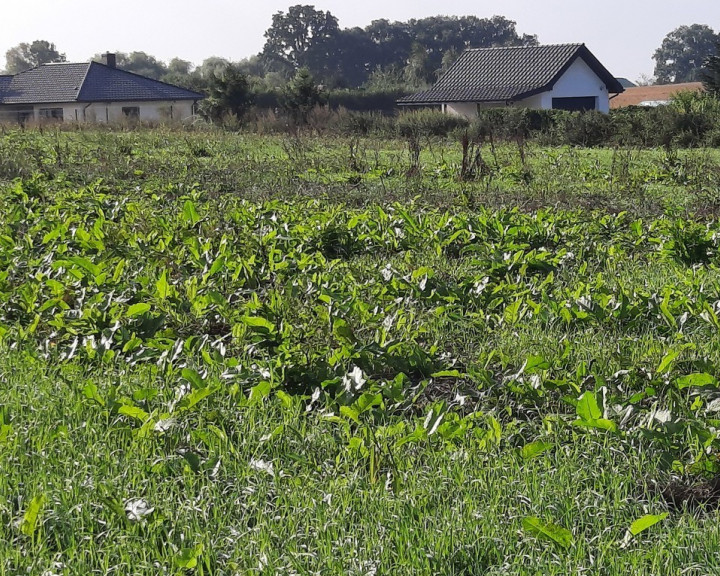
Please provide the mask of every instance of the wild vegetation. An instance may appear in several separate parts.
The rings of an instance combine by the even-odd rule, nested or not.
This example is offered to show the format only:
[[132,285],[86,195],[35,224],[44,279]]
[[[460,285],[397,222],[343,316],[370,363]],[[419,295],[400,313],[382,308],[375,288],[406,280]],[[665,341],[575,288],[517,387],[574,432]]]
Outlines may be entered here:
[[321,573],[382,574],[603,574],[712,573],[718,570],[718,477],[720,278],[718,273],[720,156],[716,150],[547,147],[535,143],[434,136],[413,131],[415,119],[396,138],[237,134],[216,131],[4,130],[0,141],[0,574]]

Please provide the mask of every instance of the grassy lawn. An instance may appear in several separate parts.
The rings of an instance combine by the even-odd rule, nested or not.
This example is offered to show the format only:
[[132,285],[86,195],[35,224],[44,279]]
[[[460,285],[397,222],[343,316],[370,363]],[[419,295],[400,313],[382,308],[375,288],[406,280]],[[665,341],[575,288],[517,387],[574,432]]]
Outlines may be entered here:
[[462,173],[461,147],[455,140],[423,140],[418,167],[406,142],[361,139],[261,136],[199,132],[3,132],[0,136],[0,524],[0,575],[149,574],[720,574],[718,512],[720,378],[720,223],[715,219],[720,161],[717,151],[551,149],[522,144],[482,146],[476,174]]

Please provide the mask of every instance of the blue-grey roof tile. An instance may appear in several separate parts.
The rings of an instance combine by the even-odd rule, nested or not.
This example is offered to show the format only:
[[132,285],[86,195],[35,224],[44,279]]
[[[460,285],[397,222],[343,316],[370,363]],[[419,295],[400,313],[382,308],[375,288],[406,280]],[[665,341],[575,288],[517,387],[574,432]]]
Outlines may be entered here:
[[196,100],[204,98],[202,94],[122,70],[93,62],[84,82],[78,100],[86,102],[132,100]]

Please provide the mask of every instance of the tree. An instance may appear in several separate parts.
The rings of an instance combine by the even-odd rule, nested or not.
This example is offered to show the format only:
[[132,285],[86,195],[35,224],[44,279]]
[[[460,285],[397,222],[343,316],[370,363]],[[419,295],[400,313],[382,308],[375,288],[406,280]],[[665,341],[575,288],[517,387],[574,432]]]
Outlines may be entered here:
[[204,100],[202,105],[205,115],[215,122],[221,121],[230,114],[241,120],[253,104],[253,94],[249,79],[234,64],[228,64],[222,72],[215,72],[208,82],[208,98]]
[[315,107],[321,103],[321,95],[313,77],[307,68],[301,68],[290,82],[285,86],[283,102],[285,109],[291,113],[297,123],[307,124],[308,115]]
[[412,49],[403,73],[405,80],[407,86],[415,89],[424,88],[429,84],[432,78],[433,72],[427,51],[419,42],[412,45]]
[[705,89],[716,97],[720,97],[720,40],[716,44],[715,53],[708,57],[705,63],[705,70],[702,76],[702,78]]
[[714,51],[714,47],[720,38],[711,28],[705,25],[694,24],[690,26],[682,26],[669,33],[663,41],[661,47],[656,50],[653,57],[656,62],[654,74],[658,84],[678,83],[698,81],[701,77],[704,62]]
[[272,25],[265,33],[266,42],[262,54],[270,63],[278,65],[290,73],[304,67],[319,75],[325,72],[332,58],[332,41],[340,31],[337,19],[329,12],[315,10],[313,6],[297,5],[289,8],[287,13],[279,12],[273,16]]
[[23,71],[43,64],[57,62],[65,62],[66,58],[65,54],[59,53],[54,44],[44,40],[37,40],[30,43],[22,43],[15,47],[9,49],[6,53],[6,71],[11,74],[16,74]]

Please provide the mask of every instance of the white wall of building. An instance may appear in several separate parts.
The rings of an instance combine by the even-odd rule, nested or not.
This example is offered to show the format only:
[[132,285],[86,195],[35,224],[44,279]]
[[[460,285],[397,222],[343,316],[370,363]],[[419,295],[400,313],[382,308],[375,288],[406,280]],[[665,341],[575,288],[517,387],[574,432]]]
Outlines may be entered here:
[[577,58],[567,71],[556,83],[551,92],[543,94],[546,99],[544,103],[549,102],[551,108],[552,104],[552,98],[571,97],[596,97],[598,104],[597,109],[602,112],[609,113],[609,96],[606,88],[603,82],[581,58]]
[[468,118],[476,117],[478,109],[477,104],[472,102],[458,102],[454,103],[449,103],[444,106],[445,112],[450,115]]
[[183,100],[181,101],[150,101],[99,103],[78,103],[38,104],[27,106],[18,106],[8,107],[3,115],[10,119],[17,120],[17,110],[21,109],[28,110],[33,109],[33,121],[41,121],[47,118],[50,110],[62,109],[62,121],[67,122],[78,122],[119,123],[131,120],[123,109],[138,108],[140,122],[161,122],[183,121],[193,116],[193,101]]

